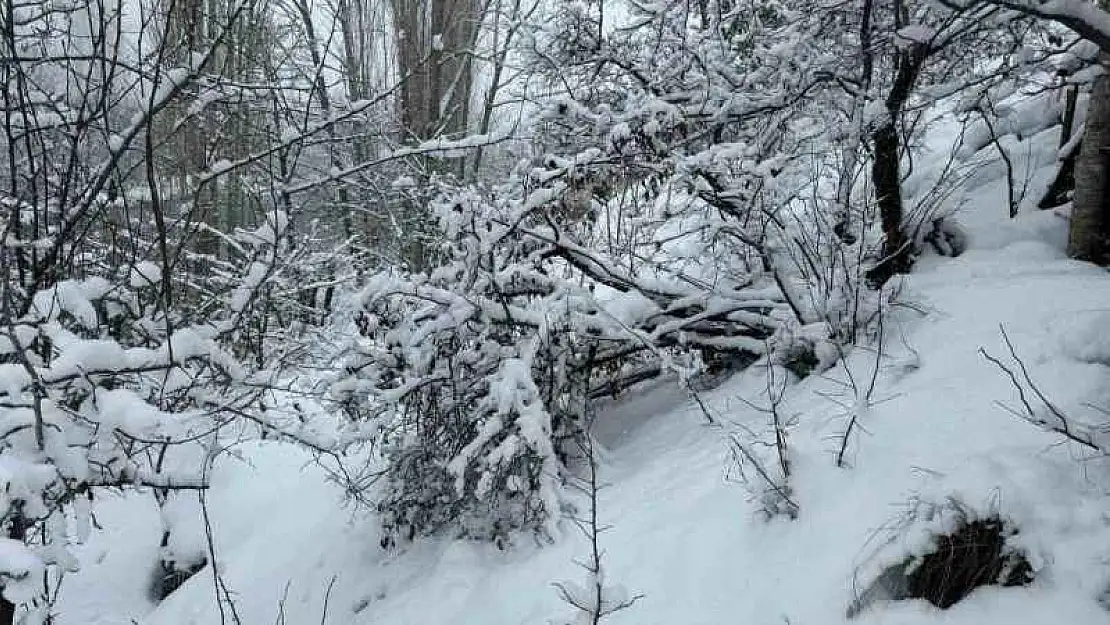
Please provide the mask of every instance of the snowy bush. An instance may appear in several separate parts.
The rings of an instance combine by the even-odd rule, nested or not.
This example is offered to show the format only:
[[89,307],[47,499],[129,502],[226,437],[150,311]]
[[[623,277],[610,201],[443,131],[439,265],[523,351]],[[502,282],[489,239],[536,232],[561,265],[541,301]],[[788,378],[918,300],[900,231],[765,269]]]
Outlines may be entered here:
[[[742,79],[752,101],[736,103],[727,87],[749,63],[708,31],[687,42],[676,7],[643,16],[658,23],[660,41],[643,39],[650,28],[612,36],[591,49],[571,51],[598,71],[592,89],[545,100],[530,123],[532,143],[543,155],[521,161],[503,184],[446,190],[435,205],[445,262],[420,273],[385,271],[372,279],[363,296],[359,320],[362,335],[351,343],[343,377],[332,388],[362,432],[374,432],[384,458],[382,490],[375,493],[387,533],[384,543],[442,530],[469,537],[503,539],[516,529],[550,533],[561,503],[560,488],[582,429],[581,416],[590,401],[662,374],[688,382],[708,363],[713,369],[766,356],[803,374],[824,370],[838,358],[837,342],[850,343],[874,320],[878,297],[863,284],[866,251],[878,245],[874,237],[843,243],[824,212],[832,200],[799,197],[796,189],[835,165],[818,151],[812,111],[784,102],[782,94],[810,88],[805,82],[777,85],[784,93],[760,94],[770,77],[757,73]],[[655,73],[661,52],[691,61],[704,52],[715,62],[689,74]],[[766,46],[769,57],[786,55],[752,33],[752,46]],[[624,64],[609,63],[613,50],[622,50]],[[575,20],[585,29],[590,19],[580,8]]]
[[[221,449],[220,436],[224,431],[238,437],[247,431],[235,424],[243,415],[264,423],[265,415],[257,411],[268,387],[277,382],[280,370],[262,354],[258,338],[247,335],[257,321],[272,316],[272,292],[282,285],[285,216],[279,213],[257,229],[233,233],[226,238],[242,255],[225,263],[226,273],[213,275],[195,297],[193,310],[165,308],[167,289],[184,287],[177,279],[166,280],[158,263],[144,260],[101,269],[102,274],[62,280],[25,298],[11,286],[3,291],[3,331],[0,340],[0,436],[0,481],[6,494],[0,507],[11,541],[0,566],[11,579],[37,579],[33,590],[21,591],[25,584],[5,583],[4,598],[36,614],[48,608],[48,590],[60,572],[73,570],[78,564],[66,549],[71,541],[84,541],[91,527],[90,503],[100,489],[140,488],[150,490],[163,508],[181,493],[206,488],[205,467]],[[166,574],[177,574],[190,566],[166,550],[162,562]],[[171,526],[165,525],[162,548],[167,550]]]
[[387,490],[381,505],[386,528],[410,536],[454,524],[464,536],[503,537],[512,529],[543,529],[559,508],[557,485],[561,471],[559,439],[574,435],[574,400],[587,394],[590,349],[571,328],[594,314],[588,289],[543,274],[538,254],[544,249],[533,241],[515,241],[505,236],[507,215],[471,193],[437,206],[446,235],[452,236],[452,261],[427,275],[409,276],[382,274],[366,290],[362,339],[348,368],[359,376],[339,392],[362,393],[363,400],[352,405],[356,411],[368,407],[385,431],[382,442],[389,461]]
[[[846,614],[852,618],[879,601],[892,600],[923,599],[942,609],[950,608],[981,586],[994,585],[1005,587],[1026,586],[1034,580],[1035,572],[1023,550],[1013,545],[1019,530],[995,511],[982,514],[954,498],[940,504],[916,500],[870,563],[872,569],[886,561],[895,560],[880,571],[871,583],[860,592]],[[895,547],[912,549],[910,554],[884,553]]]

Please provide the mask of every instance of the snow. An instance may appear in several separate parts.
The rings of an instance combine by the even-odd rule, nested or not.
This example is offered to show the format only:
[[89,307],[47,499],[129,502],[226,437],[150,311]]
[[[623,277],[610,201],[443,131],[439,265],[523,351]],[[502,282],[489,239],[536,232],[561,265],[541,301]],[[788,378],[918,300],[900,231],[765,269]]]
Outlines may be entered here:
[[32,305],[35,313],[45,319],[54,319],[62,312],[68,313],[80,324],[86,328],[96,328],[98,323],[97,313],[90,300],[100,297],[103,293],[103,286],[102,281],[87,281],[65,280],[51,288],[35,294]]
[[[758,363],[697,398],[673,379],[658,379],[601,404],[597,427],[604,487],[599,494],[605,581],[643,599],[605,621],[614,625],[756,623],[837,624],[887,566],[924,551],[954,523],[956,504],[975,518],[999,514],[1020,529],[1017,539],[1038,574],[1027,588],[982,588],[944,612],[922,601],[880,601],[863,607],[851,622],[866,625],[995,625],[1110,622],[1098,600],[1110,587],[1110,479],[1106,460],[1024,422],[1003,408],[1018,400],[1010,381],[979,351],[1005,358],[1004,330],[1041,389],[1078,424],[1099,419],[1090,406],[1110,406],[1110,274],[1065,255],[1067,222],[1054,212],[1025,211],[1009,221],[1001,171],[983,165],[995,148],[980,140],[964,145],[969,168],[983,167],[945,207],[966,232],[970,249],[958,258],[925,256],[899,284],[876,343],[851,350],[833,369],[787,386],[779,412],[787,416],[792,498],[799,506],[797,519],[762,517],[761,484],[740,474],[728,448],[732,437],[750,444],[757,455],[774,453],[766,447],[768,371],[783,379],[783,369]],[[284,443],[245,442],[216,464],[208,497],[219,568],[243,623],[342,623],[373,625],[388,623],[512,625],[552,622],[569,611],[550,584],[560,581],[573,591],[589,579],[578,563],[589,547],[571,522],[561,522],[550,545],[521,539],[509,549],[440,537],[382,550],[374,514],[344,502],[344,493],[310,452]],[[219,622],[211,565],[156,607],[141,593],[157,552],[157,513],[142,492],[124,498],[100,497],[93,507],[117,520],[76,550],[84,568],[62,586],[58,623],[205,625]],[[496,465],[522,445],[542,446],[551,423],[530,395],[528,364],[523,358],[503,362],[490,419],[515,418],[518,431],[482,458],[475,443],[447,468],[459,476],[469,461]],[[1054,165],[1058,140],[1028,124],[1034,115],[1014,106],[1008,131],[1025,133],[1031,197]],[[625,322],[656,313],[658,306],[644,297],[600,297],[609,316]],[[935,172],[951,150],[954,130],[937,130],[917,169]],[[106,404],[114,422],[143,429],[156,415],[126,409],[132,398],[120,394]],[[174,335],[187,353],[204,353],[214,346],[200,329]],[[90,354],[98,345],[88,340],[66,347],[54,367],[73,351],[75,361],[134,355]],[[193,554],[206,547],[194,525],[174,548]],[[48,303],[80,311],[85,300],[63,288]],[[14,388],[26,383],[17,368],[0,368],[0,383]],[[929,191],[927,176],[906,182],[916,201]],[[843,468],[835,460],[850,418],[859,421],[846,441]],[[550,191],[538,189],[525,203],[530,207],[551,201]],[[19,564],[23,553],[0,546],[0,561]],[[283,226],[254,234],[269,243]],[[860,383],[876,374],[874,394]],[[262,280],[253,268],[247,282]]]
[[921,24],[912,24],[904,27],[897,31],[896,35],[900,44],[924,44],[928,43],[936,37],[936,30]]
[[301,131],[297,128],[292,126],[285,126],[281,132],[280,139],[282,143],[292,143],[299,139],[302,135]]
[[1110,48],[1110,14],[1094,4],[1085,0],[1050,0],[1046,2],[1039,2],[1035,0],[1014,0],[1005,4],[1018,10],[1027,9],[1031,14],[1049,17],[1074,28],[1086,38],[1098,44],[1104,49]]
[[225,159],[221,159],[211,164],[210,169],[211,173],[216,175],[226,172],[233,168],[233,163],[229,160]]
[[95,395],[95,402],[100,423],[104,426],[104,435],[110,435],[113,429],[118,429],[133,436],[149,440],[154,439],[167,418],[165,414],[131,391],[124,389],[115,389],[111,390],[97,389]]
[[0,577],[4,580],[3,595],[10,601],[18,603],[25,602],[36,596],[41,586],[44,572],[41,562],[33,553],[31,549],[20,541],[13,540],[8,538],[0,538]]
[[75,545],[71,548],[87,571],[97,571],[96,577],[81,573],[67,576],[55,611],[62,615],[83,615],[81,622],[90,625],[130,625],[152,610],[155,605],[148,595],[148,587],[155,569],[160,533],[155,502],[150,493],[137,493],[126,496],[105,492],[98,495],[91,507],[102,529],[97,530],[91,539]]
[[[1110,506],[1098,459],[1076,462],[1077,450],[1002,411],[994,402],[1014,398],[1008,382],[977,353],[980,347],[1001,355],[999,325],[1003,325],[1045,389],[1071,411],[1106,391],[1105,375],[1110,349],[1103,332],[1110,307],[1110,279],[1103,271],[1066,259],[1060,249],[1065,222],[1049,212],[1006,221],[966,218],[973,248],[960,259],[937,259],[904,281],[904,307],[892,312],[874,400],[849,447],[848,468],[835,469],[832,456],[845,414],[830,398],[845,398],[848,369],[865,376],[875,365],[874,352],[859,349],[832,371],[789,388],[786,412],[799,416],[790,436],[799,519],[763,521],[726,455],[725,436],[764,427],[763,418],[740,400],[759,396],[764,367],[753,367],[703,397],[722,425],[707,427],[698,407],[669,383],[658,382],[604,409],[602,519],[614,527],[602,536],[608,579],[643,597],[632,609],[611,616],[612,624],[840,623],[852,599],[891,561],[922,550],[940,521],[911,521],[923,502],[942,505],[952,496],[981,515],[998,511],[1021,528],[1021,542],[1042,573],[1031,588],[983,588],[944,613],[920,601],[872,605],[855,618],[857,623],[1008,625],[1013,623],[1108,622],[1108,616],[1095,600],[1109,577]],[[240,450],[248,462],[226,461],[216,475],[211,504],[222,569],[244,622],[273,622],[283,604],[287,622],[317,622],[326,607],[331,622],[513,625],[543,622],[567,611],[549,584],[583,579],[573,560],[585,551],[583,540],[566,524],[554,545],[519,544],[506,553],[491,546],[444,540],[421,541],[390,554],[377,546],[374,517],[342,508],[342,495],[302,450],[282,445],[251,444]],[[150,625],[218,623],[208,571],[197,576],[140,622]],[[63,589],[62,622],[119,623],[147,605],[129,590],[132,611],[112,621],[105,613],[118,607],[69,598]],[[126,570],[111,548],[88,546],[107,555],[74,578],[73,589],[114,569],[112,584],[131,585],[146,569]],[[148,538],[146,547],[133,549],[134,558],[151,558]],[[95,537],[103,546],[121,539],[110,534]]]
[[[967,158],[989,145],[993,141],[992,132],[999,137],[1013,136],[1019,142],[1057,124],[1061,114],[1061,104],[1055,101],[1051,94],[1031,97],[1019,95],[996,106],[999,119],[994,120],[989,126],[982,118],[972,117],[972,122],[966,132],[963,145],[960,152],[961,158]],[[1024,150],[1020,149],[1015,151],[1019,154]]]
[[661,312],[659,306],[638,292],[633,291],[626,293],[622,293],[618,296],[606,298],[603,303],[606,313],[623,325],[634,325],[639,321]]
[[31,383],[31,377],[27,370],[23,365],[11,363],[0,364],[0,391],[8,396],[9,401],[14,400],[21,397],[23,389]]
[[160,267],[152,262],[148,261],[141,261],[132,268],[130,278],[130,286],[133,288],[139,288],[151,286],[157,286],[162,280],[162,272]]
[[[165,71],[161,76],[161,80],[153,98],[153,102],[161,102],[170,97],[181,87],[187,83],[193,76],[193,71],[188,68],[176,67]],[[133,133],[128,132],[122,136],[127,136]]]

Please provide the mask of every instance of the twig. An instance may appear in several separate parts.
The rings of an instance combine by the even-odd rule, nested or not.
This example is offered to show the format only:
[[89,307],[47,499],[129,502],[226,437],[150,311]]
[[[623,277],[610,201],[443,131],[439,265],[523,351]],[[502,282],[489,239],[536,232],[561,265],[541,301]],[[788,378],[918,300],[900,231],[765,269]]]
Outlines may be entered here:
[[[770,490],[774,492],[788,506],[788,515],[792,519],[796,519],[800,508],[784,487],[771,477],[764,466],[736,436],[732,434],[731,438],[734,457],[738,451],[747,464],[751,464]],[[742,465],[741,459],[737,457],[737,462]]]
[[[1068,416],[1050,401],[1033,380],[1023,360],[1017,355],[1016,350],[1003,325],[999,324],[1000,331],[1011,358],[1020,372],[1021,377],[1010,367],[989,353],[981,346],[978,351],[981,355],[1004,373],[1018,393],[1019,400],[1025,410],[1024,414],[1003,404],[996,402],[1000,407],[1032,424],[1063,436],[1067,439],[1101,453],[1105,451],[1101,446],[1093,441],[1089,433],[1085,434],[1078,433],[1073,430]],[[1052,424],[1043,418],[1038,416],[1026,392],[1026,387],[1057,420],[1057,424]]]
[[337,580],[337,576],[333,575],[326,589],[322,611],[320,625],[326,625],[328,608],[332,590]]
[[602,563],[604,552],[600,547],[599,536],[610,527],[600,525],[599,514],[598,494],[603,486],[598,479],[598,466],[597,455],[591,432],[594,419],[592,415],[587,418],[584,430],[580,435],[579,446],[587,462],[587,474],[584,485],[579,486],[589,497],[589,510],[587,519],[572,516],[572,520],[583,533],[589,542],[589,553],[587,561],[578,563],[588,572],[591,587],[587,590],[593,596],[586,598],[576,593],[564,583],[558,582],[553,583],[561,600],[571,606],[587,618],[590,625],[598,625],[605,618],[615,613],[632,607],[643,595],[639,594],[616,601],[609,597],[609,590],[605,585],[602,573]]
[[[217,606],[219,610],[221,625],[227,625],[228,610],[235,625],[242,625],[242,622],[228,588],[219,571],[213,530],[207,504],[206,491],[202,489],[197,491],[202,513],[205,530],[205,536],[212,573]],[[214,454],[209,453],[204,463],[203,470],[204,481],[207,481],[207,473],[214,459]],[[224,605],[225,600],[229,606],[227,611]]]

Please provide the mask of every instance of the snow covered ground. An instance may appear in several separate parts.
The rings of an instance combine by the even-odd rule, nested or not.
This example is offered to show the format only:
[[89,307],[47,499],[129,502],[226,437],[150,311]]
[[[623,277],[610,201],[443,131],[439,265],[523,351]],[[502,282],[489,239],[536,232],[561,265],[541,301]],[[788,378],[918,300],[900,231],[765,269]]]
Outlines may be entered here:
[[[1110,276],[1103,270],[1068,260],[1063,251],[1067,220],[1052,212],[1031,212],[1006,220],[1005,193],[996,177],[968,192],[958,217],[968,234],[971,249],[958,258],[923,257],[888,313],[881,349],[856,348],[840,366],[790,387],[780,411],[789,418],[793,498],[800,508],[798,518],[765,520],[729,453],[728,437],[767,430],[766,415],[748,406],[765,387],[766,368],[757,365],[702,395],[719,424],[711,426],[685,391],[664,381],[643,386],[601,413],[598,435],[604,445],[600,515],[613,528],[601,536],[608,582],[643,596],[633,607],[610,618],[614,625],[717,625],[726,623],[821,625],[845,622],[847,609],[885,567],[926,549],[932,532],[944,529],[948,517],[925,518],[930,505],[955,501],[975,515],[999,515],[1021,530],[1016,540],[1036,570],[1036,581],[1023,588],[985,587],[944,612],[921,600],[876,603],[852,620],[864,624],[942,623],[976,625],[1110,622],[1110,613],[1097,602],[1110,583],[1110,465],[1006,412],[997,402],[1018,406],[1015,389],[979,351],[1006,358],[1002,326],[1041,389],[1077,421],[1101,415],[1092,406],[1110,406]],[[219,561],[238,618],[244,624],[499,625],[566,623],[572,615],[551,584],[584,578],[574,559],[586,555],[586,543],[569,522],[554,545],[519,544],[507,552],[485,544],[425,540],[393,552],[383,551],[372,514],[344,506],[342,495],[304,451],[281,443],[253,443],[240,448],[242,460],[226,460],[217,468],[209,501]],[[227,601],[222,619],[208,568],[158,606],[144,592],[157,553],[156,510],[148,497],[101,500],[96,507],[108,529],[79,550],[85,568],[65,582],[58,607],[60,625],[181,625],[235,622]],[[847,422],[857,418],[842,468],[834,462]],[[850,378],[866,387],[876,366],[879,374],[870,400],[850,389]],[[1044,182],[1042,158],[1033,184]],[[1043,132],[1042,148],[1056,140]]]

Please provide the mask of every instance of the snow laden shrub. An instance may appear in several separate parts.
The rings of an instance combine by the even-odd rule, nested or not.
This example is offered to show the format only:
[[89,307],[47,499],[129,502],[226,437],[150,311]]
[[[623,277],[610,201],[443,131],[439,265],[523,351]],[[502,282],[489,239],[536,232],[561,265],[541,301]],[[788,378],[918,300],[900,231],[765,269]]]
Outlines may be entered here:
[[[516,529],[549,534],[562,504],[560,489],[582,431],[581,417],[591,399],[618,393],[637,382],[669,372],[687,377],[696,371],[702,350],[741,354],[773,353],[792,323],[788,305],[761,263],[744,261],[751,251],[729,247],[696,227],[692,235],[666,217],[645,226],[647,255],[615,256],[579,241],[589,241],[591,226],[564,226],[553,216],[563,209],[570,186],[606,156],[596,149],[571,158],[551,157],[547,167],[532,168],[502,187],[485,192],[469,190],[447,196],[436,205],[449,262],[423,274],[384,272],[373,279],[364,294],[359,323],[362,335],[353,343],[345,377],[333,388],[363,432],[378,430],[385,483],[377,501],[387,535],[382,543],[438,531],[503,542]],[[684,200],[712,215],[706,203],[687,192]],[[696,210],[689,207],[688,222],[695,223]],[[663,213],[671,204],[657,204]]]
[[357,375],[335,389],[346,396],[353,412],[375,418],[383,432],[381,440],[387,461],[385,492],[379,505],[386,531],[410,537],[452,526],[461,536],[500,539],[517,529],[544,530],[559,510],[558,484],[564,455],[559,442],[576,435],[575,399],[587,394],[593,347],[575,329],[595,311],[587,287],[545,273],[542,241],[512,236],[513,223],[526,217],[527,206],[491,205],[471,191],[435,205],[452,260],[427,274],[407,275],[384,273],[375,278],[364,293],[360,340],[348,370]]
[[[206,488],[205,465],[221,447],[221,433],[244,434],[234,421],[257,413],[260,401],[276,373],[245,364],[237,357],[239,330],[277,271],[241,263],[236,287],[209,294],[213,301],[202,301],[208,320],[199,320],[190,312],[166,307],[167,291],[183,285],[165,276],[159,263],[142,259],[123,266],[103,266],[101,274],[62,280],[26,296],[11,282],[4,287],[0,343],[0,486],[0,512],[7,534],[0,558],[4,600],[17,606],[31,622],[46,615],[52,591],[63,574],[79,566],[68,545],[85,540],[92,526],[91,501],[103,489],[142,489],[152,492],[161,507],[181,493]],[[229,238],[262,258],[274,258],[284,221],[270,220],[256,231],[237,233]],[[162,566],[171,573],[177,558],[168,550],[170,527],[164,527]]]
[[[947,609],[964,599],[977,588],[990,585],[1005,587],[1026,586],[1034,581],[1036,573],[1025,550],[1017,545],[1019,528],[996,510],[979,511],[953,498],[940,504],[915,499],[908,511],[893,529],[888,541],[881,546],[864,568],[878,572],[871,583],[861,591],[849,607],[847,617],[852,618],[880,601],[923,599],[942,609]],[[908,554],[903,552],[907,543],[912,551]]]
[[[881,297],[866,285],[864,275],[882,246],[876,207],[853,181],[862,180],[861,161],[844,162],[843,92],[832,78],[843,64],[843,46],[825,40],[829,16],[788,2],[773,2],[754,12],[707,12],[682,3],[640,5],[631,10],[636,28],[618,29],[597,42],[575,44],[552,34],[546,54],[559,66],[550,70],[550,86],[557,94],[568,81],[581,80],[587,84],[550,101],[537,121],[534,141],[552,156],[575,159],[596,149],[586,181],[567,180],[576,197],[588,193],[597,227],[581,242],[620,257],[669,256],[671,266],[700,265],[699,274],[711,283],[724,270],[772,279],[771,289],[790,305],[787,336],[781,343],[792,344],[797,373],[820,371],[834,359],[827,340],[854,344],[875,323]],[[585,30],[597,16],[594,2],[569,5],[558,15]],[[718,361],[720,354],[704,349],[707,362]],[[853,218],[844,222],[838,215],[849,208]]]
[[188,321],[198,323],[214,323],[237,358],[260,370],[274,370],[302,360],[312,348],[317,328],[322,325],[334,303],[336,289],[349,281],[352,273],[349,250],[343,245],[327,252],[321,251],[315,223],[301,236],[293,236],[289,215],[279,210],[266,214],[262,224],[252,229],[237,228],[231,233],[217,233],[226,250],[224,258],[205,257],[208,273],[193,280],[195,304],[185,314]]
[[836,96],[826,78],[801,70],[834,64],[836,53],[809,46],[796,15],[777,3],[760,22],[700,25],[688,3],[636,7],[635,28],[593,32],[594,4],[577,2],[558,15],[581,31],[598,33],[578,44],[553,32],[536,34],[537,62],[552,93],[523,128],[534,157],[522,160],[496,185],[447,192],[434,204],[443,243],[440,264],[420,272],[389,271],[372,278],[358,314],[361,335],[351,342],[345,373],[333,388],[363,438],[370,436],[383,454],[377,503],[385,518],[386,542],[438,531],[502,540],[516,530],[549,531],[559,509],[562,478],[575,469],[567,442],[582,436],[581,414],[590,401],[664,374],[690,388],[705,367],[720,375],[762,359],[805,376],[832,366],[843,346],[866,338],[886,296],[865,286],[866,259],[882,245],[873,210],[855,222],[851,243],[836,233],[838,161],[824,103]]
[[[221,402],[220,388],[244,377],[244,370],[218,342],[215,327],[176,327],[169,334],[158,330],[157,314],[139,317],[146,296],[128,287],[116,286],[102,278],[63,281],[35,295],[26,314],[9,319],[9,331],[0,348],[5,363],[0,365],[3,435],[0,439],[0,463],[6,499],[1,504],[14,549],[38,563],[30,595],[13,596],[16,584],[4,584],[5,599],[33,610],[46,609],[43,575],[47,569],[73,570],[78,564],[66,549],[69,540],[84,540],[90,528],[90,501],[96,489],[138,486],[165,491],[202,488],[200,473],[181,474],[163,469],[155,459],[161,445],[190,438],[214,427],[209,404]],[[124,342],[103,332],[106,327],[120,323],[120,317],[129,317],[127,336],[143,339]],[[75,520],[75,535],[68,527],[71,514]]]

